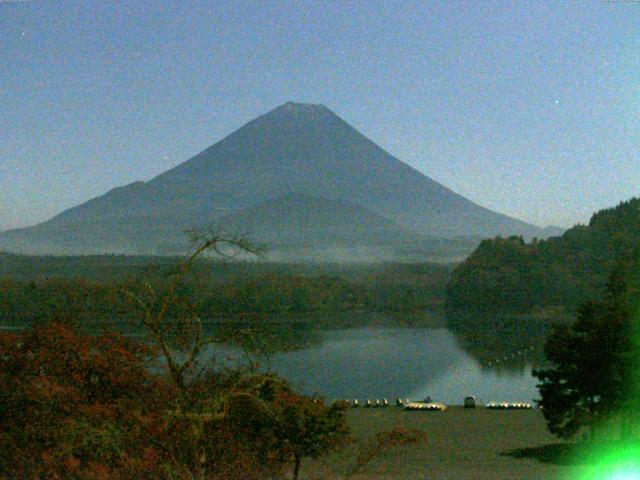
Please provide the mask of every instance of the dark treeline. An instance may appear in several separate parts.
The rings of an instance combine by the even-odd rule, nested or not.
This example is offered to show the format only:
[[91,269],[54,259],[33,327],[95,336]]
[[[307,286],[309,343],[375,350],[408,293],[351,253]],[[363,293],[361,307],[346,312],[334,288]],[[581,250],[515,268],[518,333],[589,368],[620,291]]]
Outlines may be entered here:
[[455,269],[448,285],[446,305],[448,313],[451,317],[459,316],[460,312],[534,314],[543,317],[572,316],[579,306],[590,299],[599,297],[605,290],[608,277],[619,259],[630,256],[640,242],[640,199],[633,199],[610,209],[600,211],[593,215],[588,226],[577,225],[559,237],[525,243],[521,237],[498,238],[483,241],[471,256],[462,264]]
[[[441,307],[444,302],[444,288],[451,270],[449,266],[422,264],[362,264],[340,265],[302,264],[278,264],[254,262],[224,263],[204,259],[194,267],[192,276],[179,286],[199,315],[205,318],[258,314],[274,314],[352,311],[391,312],[417,312]],[[84,322],[114,320],[126,314],[128,305],[121,292],[142,277],[159,284],[174,269],[179,259],[170,257],[89,256],[85,257],[36,257],[1,254],[0,259],[0,323],[10,324],[64,315]]]

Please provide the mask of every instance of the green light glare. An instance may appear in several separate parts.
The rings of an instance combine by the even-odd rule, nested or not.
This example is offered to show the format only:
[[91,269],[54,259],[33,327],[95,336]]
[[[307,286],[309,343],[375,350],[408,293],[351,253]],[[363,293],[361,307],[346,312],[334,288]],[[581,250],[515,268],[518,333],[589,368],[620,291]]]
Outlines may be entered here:
[[589,453],[587,463],[589,467],[574,479],[577,480],[640,480],[640,443],[631,443],[633,444],[619,445],[603,450],[603,446],[599,448],[595,448]]
[[625,471],[617,472],[610,476],[610,480],[636,480],[640,479],[640,473],[636,470],[632,470],[634,471]]
[[[630,442],[622,442],[606,445],[594,446],[587,456],[591,466],[586,475],[579,480],[640,480],[640,443],[637,439]],[[628,298],[631,324],[632,345],[633,353],[631,357],[636,359],[632,367],[631,388],[631,401],[624,407],[629,411],[637,410],[639,405],[636,399],[640,398],[640,354],[640,309],[638,277],[636,273],[630,280],[630,294]],[[637,258],[634,263],[636,267],[635,271],[639,272]]]
[[[598,442],[584,444],[575,450],[576,469],[570,480],[640,480],[640,439],[638,435],[640,412],[640,260],[636,258],[631,262],[635,267],[627,279],[625,298],[630,323],[631,351],[621,358],[629,363],[630,375],[626,380],[627,384],[626,400],[621,405],[620,411],[608,421],[598,425]],[[622,416],[626,416],[626,421],[630,429],[625,440],[620,429]]]

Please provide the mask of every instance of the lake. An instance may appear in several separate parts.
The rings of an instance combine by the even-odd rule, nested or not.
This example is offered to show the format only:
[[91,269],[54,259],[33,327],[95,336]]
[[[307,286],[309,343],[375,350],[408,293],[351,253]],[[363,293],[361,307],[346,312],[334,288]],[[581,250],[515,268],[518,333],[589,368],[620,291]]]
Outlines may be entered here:
[[[464,396],[474,395],[484,403],[492,401],[529,402],[538,397],[535,378],[530,373],[540,350],[539,339],[520,335],[510,335],[518,339],[518,343],[496,346],[494,337],[511,338],[506,332],[493,332],[473,337],[472,350],[465,350],[471,340],[444,327],[422,328],[384,326],[369,326],[314,328],[306,324],[280,327],[279,331],[295,339],[296,348],[289,351],[276,351],[262,358],[261,365],[285,377],[299,390],[307,394],[318,394],[328,399],[359,399],[361,404],[367,399],[387,399],[391,402],[398,398],[423,399],[428,395],[435,401],[451,404],[461,404]],[[492,338],[485,348],[482,344],[484,338]]]
[[[317,394],[329,399],[359,399],[361,405],[368,398],[373,400],[387,398],[391,402],[398,398],[417,400],[430,396],[435,401],[451,404],[461,404],[464,396],[474,395],[484,404],[492,401],[529,402],[538,397],[535,378],[531,374],[532,367],[540,358],[543,337],[537,329],[501,330],[477,328],[463,333],[448,329],[445,322],[426,316],[417,323],[428,326],[412,327],[414,319],[365,314],[360,316],[344,315],[328,319],[301,316],[292,321],[272,318],[241,326],[252,332],[250,350],[263,369],[274,371],[290,381],[295,388],[306,394]],[[226,343],[215,345],[204,357],[214,354],[224,362],[242,362],[243,356],[238,348]],[[221,337],[220,322],[205,323],[205,331],[211,335]],[[144,336],[142,329],[124,329],[127,336]],[[264,349],[268,344],[269,355],[255,353]],[[228,323],[234,330],[238,323]]]

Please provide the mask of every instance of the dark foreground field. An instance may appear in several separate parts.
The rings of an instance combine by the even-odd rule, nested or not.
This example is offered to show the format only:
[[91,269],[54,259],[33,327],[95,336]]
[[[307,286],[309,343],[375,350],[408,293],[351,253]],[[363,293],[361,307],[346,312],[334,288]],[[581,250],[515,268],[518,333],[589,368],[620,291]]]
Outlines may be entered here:
[[574,479],[578,467],[567,465],[560,454],[564,447],[546,429],[542,414],[539,410],[523,411],[494,411],[481,408],[475,410],[452,407],[443,412],[409,412],[393,407],[383,409],[350,409],[349,421],[354,437],[361,442],[360,446],[354,445],[320,463],[309,461],[303,470],[303,479],[332,479],[345,478],[345,473],[354,465],[364,442],[378,432],[395,428],[418,429],[425,432],[425,439],[417,444],[387,449],[380,457],[351,478],[360,480],[403,479],[449,479],[453,480],[476,479]]

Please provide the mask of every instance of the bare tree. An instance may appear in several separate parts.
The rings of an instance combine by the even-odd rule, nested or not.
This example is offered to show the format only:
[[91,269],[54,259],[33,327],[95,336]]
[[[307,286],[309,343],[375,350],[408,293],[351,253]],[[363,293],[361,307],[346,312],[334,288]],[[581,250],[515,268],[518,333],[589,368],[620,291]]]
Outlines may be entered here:
[[[135,319],[142,325],[151,341],[160,351],[160,360],[167,369],[169,378],[177,393],[171,415],[178,421],[186,421],[193,423],[195,430],[201,432],[203,423],[213,419],[210,414],[201,414],[191,411],[194,402],[198,400],[192,390],[213,360],[211,356],[207,362],[199,362],[201,353],[214,342],[213,338],[206,335],[203,326],[203,322],[191,300],[179,292],[180,287],[191,273],[196,262],[207,256],[228,260],[244,256],[260,257],[263,253],[265,248],[253,244],[241,236],[228,236],[217,232],[211,228],[205,229],[192,229],[188,231],[193,249],[164,279],[159,285],[147,277],[123,291],[138,313]],[[197,434],[188,457],[190,461],[181,463],[191,478],[199,480],[206,478],[207,453],[201,438]],[[175,459],[182,456],[179,452],[175,452],[176,445],[162,445],[161,447]]]
[[125,289],[125,294],[141,314],[139,320],[152,341],[158,347],[171,379],[178,392],[176,403],[176,414],[186,413],[189,385],[197,380],[204,370],[204,366],[198,364],[199,355],[214,340],[204,334],[203,323],[194,306],[189,299],[181,298],[178,292],[179,286],[190,274],[196,262],[208,255],[227,260],[245,256],[259,257],[265,252],[264,247],[255,245],[242,236],[228,236],[217,232],[211,228],[203,229],[194,228],[187,231],[193,246],[191,253],[170,272],[162,288],[156,287],[150,279],[143,279],[138,288]]

